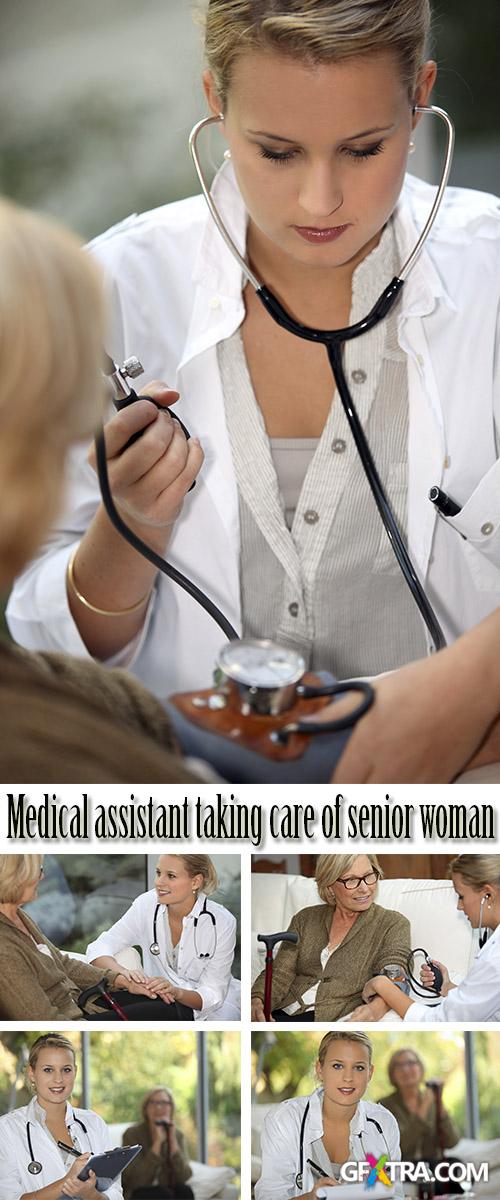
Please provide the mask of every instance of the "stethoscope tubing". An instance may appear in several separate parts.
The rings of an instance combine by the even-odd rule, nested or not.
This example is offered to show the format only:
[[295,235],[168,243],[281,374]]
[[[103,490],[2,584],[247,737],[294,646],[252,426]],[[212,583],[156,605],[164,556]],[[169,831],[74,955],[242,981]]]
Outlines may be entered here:
[[[194,919],[194,938],[193,936],[194,948],[196,957],[201,960],[211,960],[215,955],[217,947],[217,927],[215,914],[207,908],[207,897],[205,897],[203,907],[200,913]],[[213,946],[209,953],[199,951],[197,937],[198,939],[198,924],[203,916],[209,918],[212,925],[213,935]],[[153,940],[150,946],[150,953],[156,957],[160,957],[161,951],[157,936],[157,925],[158,913],[162,906],[159,902],[155,908],[153,919]]]
[[325,345],[341,401],[370,487],[396,559],[428,630],[436,651],[447,646],[444,634],[414,568],[381,480],[347,383],[342,361],[342,348],[345,342],[355,339],[376,325],[388,313],[399,296],[405,281],[422,249],[437,216],[448,181],[454,149],[454,127],[449,115],[443,110],[434,106],[415,106],[413,111],[419,113],[431,113],[443,120],[447,131],[447,146],[441,178],[429,216],[414,248],[401,268],[398,276],[393,279],[367,316],[352,326],[337,330],[318,330],[295,321],[249,267],[224,225],[207,184],[197,150],[197,143],[200,132],[209,125],[223,122],[224,114],[205,118],[196,124],[190,135],[189,147],[204,196],[215,223],[226,245],[238,262],[246,279],[254,288],[263,305],[276,322],[290,333],[303,339]]
[[[29,1173],[33,1175],[39,1175],[43,1170],[43,1164],[34,1158],[30,1126],[31,1123],[28,1119],[26,1125],[28,1148],[30,1157],[30,1161],[27,1168]],[[80,1125],[88,1140],[87,1128],[79,1117],[74,1116],[73,1120]],[[92,1149],[89,1142],[90,1153],[92,1153]]]

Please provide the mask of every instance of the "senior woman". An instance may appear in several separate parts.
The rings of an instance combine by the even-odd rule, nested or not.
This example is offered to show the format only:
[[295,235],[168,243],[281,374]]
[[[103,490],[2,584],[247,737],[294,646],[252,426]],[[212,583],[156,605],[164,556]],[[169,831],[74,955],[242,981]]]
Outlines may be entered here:
[[[71,443],[91,437],[103,413],[102,350],[105,319],[100,278],[89,256],[83,255],[76,238],[46,219],[0,199],[0,485],[3,503],[0,530],[0,592],[6,595],[29,558],[35,555],[62,501],[65,459]],[[144,688],[123,671],[106,669],[95,663],[51,652],[59,647],[49,641],[47,653],[31,654],[0,638],[0,716],[1,722],[0,771],[2,780],[22,779],[26,783],[93,783],[194,781],[194,776],[175,754],[175,744],[164,709]],[[60,629],[68,619],[50,588],[40,588],[41,607],[55,615]],[[162,390],[154,384],[147,392],[156,396]]]
[[[288,929],[298,934],[297,944],[283,942],[274,961],[272,997],[272,1020],[292,1021],[335,1020],[346,1016],[360,1003],[366,980],[373,975],[372,964],[377,963],[377,974],[389,965],[406,966],[410,949],[410,928],[408,920],[401,914],[375,904],[376,888],[382,873],[375,855],[319,855],[316,868],[316,882],[322,904],[305,908],[294,915]],[[261,972],[252,988],[252,1021],[265,1020],[263,1003],[265,973]],[[377,1020],[388,1011],[389,1005],[377,999],[371,1003],[370,1019]]]
[[74,1048],[68,1039],[56,1033],[48,1033],[39,1037],[31,1047],[27,1071],[33,1097],[29,1105],[16,1109],[0,1118],[0,1200],[34,1200],[59,1200],[63,1197],[74,1197],[80,1200],[124,1200],[120,1180],[107,1185],[104,1194],[96,1185],[98,1181],[94,1172],[90,1169],[88,1182],[79,1182],[78,1177],[91,1156],[104,1153],[112,1147],[105,1121],[93,1111],[74,1108],[70,1101],[76,1077],[76,1065]]
[[[435,1023],[455,1021],[500,1021],[500,855],[465,855],[457,856],[451,863],[449,869],[457,898],[457,909],[465,915],[473,929],[479,929],[479,950],[466,977],[457,986],[452,982],[445,964],[433,960],[443,974],[440,1002],[432,1005],[416,1002],[408,998],[394,983],[377,972],[364,986],[364,999],[370,1005],[374,996],[380,997],[406,1021]],[[423,984],[430,987],[434,981],[433,968],[425,965],[420,973]],[[360,1018],[360,1009],[352,1018]],[[362,1019],[373,1019],[369,1016]]]
[[125,915],[87,947],[87,958],[95,967],[113,971],[120,969],[114,955],[127,946],[140,946],[144,971],[129,971],[129,978],[141,983],[145,978],[145,970],[175,1019],[175,1002],[183,1004],[184,1019],[237,1020],[240,1016],[239,984],[231,975],[236,937],[236,919],[227,909],[209,898],[219,885],[213,861],[207,856],[197,854],[161,855],[157,862],[155,888],[136,898]]
[[175,1103],[171,1092],[166,1087],[155,1087],[144,1096],[141,1107],[142,1121],[128,1128],[123,1135],[123,1146],[141,1145],[144,1151],[124,1170],[122,1182],[125,1200],[188,1200],[194,1195],[186,1181],[191,1177],[192,1171],[186,1156],[184,1136],[177,1126],[175,1119]]
[[[338,1030],[326,1033],[320,1044],[315,1068],[318,1086],[312,1094],[287,1100],[274,1108],[265,1118],[261,1138],[262,1172],[255,1189],[255,1200],[314,1200],[321,1189],[342,1182],[342,1166],[348,1162],[366,1162],[368,1154],[378,1163],[382,1155],[394,1163],[400,1161],[399,1133],[396,1118],[379,1104],[362,1099],[373,1074],[372,1045],[365,1033]],[[403,1198],[403,1187],[395,1182],[393,1196]]]
[[442,1082],[438,1080],[425,1081],[425,1065],[414,1049],[405,1047],[394,1052],[389,1060],[388,1075],[394,1091],[378,1101],[394,1115],[399,1126],[402,1160],[407,1161],[422,1161],[435,1162],[441,1158],[444,1149],[451,1148],[458,1142],[460,1135],[451,1117],[441,1102]]
[[[154,985],[145,979],[137,983],[118,967],[113,971],[102,971],[59,951],[45,936],[35,923],[22,910],[22,906],[36,899],[39,884],[44,875],[42,857],[38,855],[10,855],[0,855],[0,1020],[69,1020],[114,1021],[121,1018],[115,1010],[109,1010],[106,1003],[99,995],[87,1002],[83,1013],[77,1001],[82,993],[101,982],[105,975],[106,989],[121,1008],[125,1008],[129,1020],[166,1020],[170,1007],[160,997]],[[178,1018],[182,1017],[183,1011],[179,1005]]]

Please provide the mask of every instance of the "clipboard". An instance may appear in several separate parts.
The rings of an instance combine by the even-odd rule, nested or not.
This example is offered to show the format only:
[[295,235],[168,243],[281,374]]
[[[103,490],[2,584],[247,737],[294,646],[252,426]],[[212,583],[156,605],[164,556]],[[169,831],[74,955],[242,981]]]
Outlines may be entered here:
[[326,1185],[318,1189],[318,1200],[359,1200],[390,1200],[394,1195],[394,1187],[389,1188],[385,1185],[376,1183],[374,1187],[367,1190],[366,1186],[362,1184],[357,1185],[355,1184],[341,1185],[333,1187]]
[[103,1192],[116,1180],[121,1173],[136,1157],[143,1150],[141,1145],[119,1147],[103,1153],[92,1155],[79,1174],[77,1178],[82,1181],[87,1181],[91,1170],[95,1172],[96,1178],[96,1190]]

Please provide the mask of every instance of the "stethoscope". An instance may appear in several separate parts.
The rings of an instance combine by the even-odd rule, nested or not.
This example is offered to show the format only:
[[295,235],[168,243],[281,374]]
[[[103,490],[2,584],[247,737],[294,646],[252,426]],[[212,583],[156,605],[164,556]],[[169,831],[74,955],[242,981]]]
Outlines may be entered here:
[[[198,959],[205,960],[210,960],[215,956],[217,945],[217,928],[215,914],[207,908],[207,897],[205,897],[203,906],[201,912],[193,919],[194,931],[194,935],[193,939],[195,954]],[[212,946],[210,951],[206,952],[200,951],[198,945],[198,924],[204,916],[208,918],[212,926]],[[161,952],[160,946],[157,939],[157,922],[158,914],[162,905],[157,903],[153,918],[153,940],[150,946],[150,953],[154,956],[159,956]]]
[[[326,349],[339,396],[367,479],[398,564],[420,612],[436,650],[444,648],[446,643],[442,629],[415,570],[380,477],[351,394],[343,366],[342,353],[344,344],[361,336],[375,327],[392,309],[428,237],[440,209],[450,172],[454,145],[454,126],[448,114],[436,106],[413,106],[413,113],[437,115],[443,122],[447,133],[447,145],[441,178],[428,219],[411,253],[396,276],[387,286],[367,316],[353,325],[339,330],[321,330],[304,325],[291,316],[276,297],[254,273],[238,249],[225,226],[206,182],[197,147],[200,131],[224,121],[224,114],[205,118],[195,125],[189,139],[190,150],[201,187],[211,215],[227,247],[239,265],[246,281],[253,286],[260,301],[277,324],[297,337],[323,345]],[[238,641],[238,634],[223,613],[197,585],[154,551],[128,527],[116,509],[109,484],[104,436],[102,431],[96,438],[96,458],[103,503],[109,519],[120,534],[158,570],[165,574],[196,600],[212,618],[230,641]],[[364,692],[361,703],[341,724],[334,722],[317,726],[309,725],[310,733],[333,732],[353,725],[367,711],[374,699],[373,689],[364,681],[352,681],[352,690]],[[119,369],[110,359],[106,372],[119,388],[119,407],[137,399],[127,382],[127,375],[134,377],[136,359]],[[347,690],[344,682],[331,687],[328,694]]]
[[[34,1158],[30,1128],[31,1123],[28,1119],[26,1128],[28,1147],[30,1157],[30,1161],[27,1168],[28,1172],[32,1175],[38,1175],[42,1172],[43,1168],[42,1164]],[[73,1114],[73,1123],[78,1123],[89,1141],[89,1149],[92,1154],[92,1149],[86,1127],[80,1119]]]
[[[308,1101],[303,1114],[301,1125],[299,1140],[299,1170],[295,1177],[295,1186],[302,1191],[303,1185],[304,1152],[305,1130],[310,1107],[310,1101]],[[371,1117],[366,1117],[367,1123],[373,1124],[384,1141],[387,1151],[390,1157],[390,1150],[385,1133],[377,1120]],[[359,1140],[363,1157],[366,1159],[366,1152],[364,1146],[362,1132],[354,1134]]]

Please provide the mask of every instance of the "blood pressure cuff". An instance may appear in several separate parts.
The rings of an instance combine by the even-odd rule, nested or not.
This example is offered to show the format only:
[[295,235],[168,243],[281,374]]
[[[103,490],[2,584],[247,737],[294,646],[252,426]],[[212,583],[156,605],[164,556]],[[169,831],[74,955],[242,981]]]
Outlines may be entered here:
[[409,995],[410,991],[410,980],[408,975],[403,967],[397,964],[387,964],[380,973],[392,981],[405,995]]

